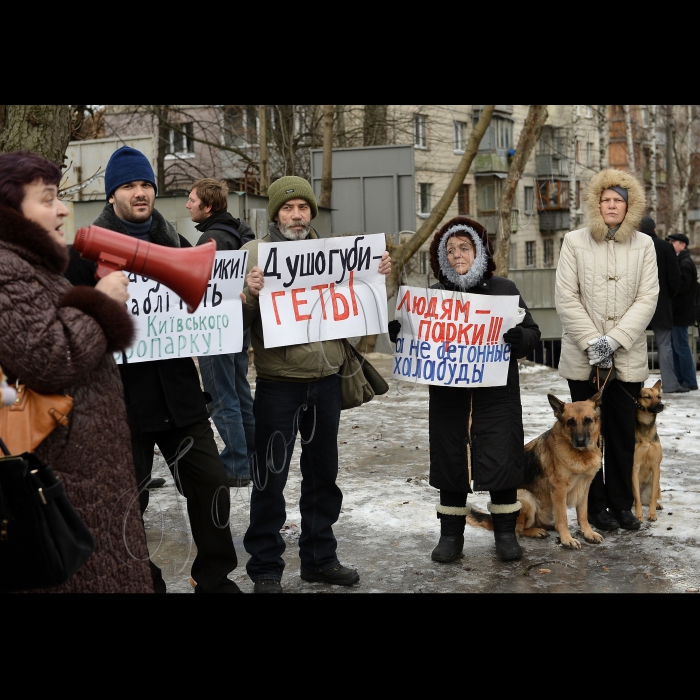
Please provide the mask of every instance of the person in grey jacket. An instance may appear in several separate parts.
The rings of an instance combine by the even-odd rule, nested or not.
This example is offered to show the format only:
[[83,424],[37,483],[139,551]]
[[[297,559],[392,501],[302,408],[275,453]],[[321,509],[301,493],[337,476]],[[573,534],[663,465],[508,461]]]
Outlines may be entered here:
[[563,328],[559,374],[568,380],[572,401],[587,400],[599,390],[591,381],[591,374],[599,375],[601,386],[607,378],[602,398],[602,430],[604,442],[604,464],[591,483],[588,505],[589,522],[600,530],[639,529],[640,523],[631,511],[633,496],[631,481],[635,442],[636,398],[649,373],[645,331],[656,309],[659,287],[655,248],[650,237],[636,230],[646,208],[644,186],[630,173],[608,167],[591,178],[585,197],[589,226],[565,234],[556,273],[555,303]]

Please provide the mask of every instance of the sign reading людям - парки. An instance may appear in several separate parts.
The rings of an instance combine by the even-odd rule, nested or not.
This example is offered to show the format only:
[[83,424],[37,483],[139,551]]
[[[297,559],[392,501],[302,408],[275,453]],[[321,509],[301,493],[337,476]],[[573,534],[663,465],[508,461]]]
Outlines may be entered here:
[[519,296],[492,296],[403,286],[399,288],[395,318],[401,322],[401,334],[397,339],[394,357],[393,377],[416,383],[466,387],[506,386],[511,345],[503,343],[503,334],[523,319],[524,312],[519,312]]
[[[127,364],[179,357],[199,356],[234,353],[242,350],[243,330],[241,292],[245,283],[247,251],[218,251],[215,257],[211,277],[202,301],[194,313],[188,313],[186,305],[177,294],[165,286],[151,279],[130,273],[128,291],[130,295],[127,305],[136,326],[136,336],[132,346],[125,351]],[[124,360],[120,352],[113,355],[118,365]]]
[[269,348],[386,332],[388,319],[385,276],[377,271],[386,246],[384,233],[354,236],[259,244],[257,266],[263,271],[264,285],[260,292],[259,301],[265,341],[265,347]]

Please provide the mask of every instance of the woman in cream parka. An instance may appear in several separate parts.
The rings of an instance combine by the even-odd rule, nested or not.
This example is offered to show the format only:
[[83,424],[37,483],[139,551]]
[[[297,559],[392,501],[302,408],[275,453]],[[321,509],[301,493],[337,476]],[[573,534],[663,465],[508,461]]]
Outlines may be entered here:
[[588,227],[567,233],[563,241],[556,273],[556,306],[563,328],[559,374],[568,380],[572,401],[587,400],[598,390],[589,380],[592,369],[600,368],[601,384],[612,365],[616,372],[607,383],[602,398],[602,430],[604,442],[604,466],[594,479],[589,492],[588,509],[590,523],[601,530],[638,529],[640,524],[631,511],[633,500],[631,480],[635,441],[636,398],[642,385],[649,375],[645,331],[656,308],[659,290],[656,256],[652,238],[636,230],[647,209],[644,186],[630,173],[608,167],[591,178],[585,196]]

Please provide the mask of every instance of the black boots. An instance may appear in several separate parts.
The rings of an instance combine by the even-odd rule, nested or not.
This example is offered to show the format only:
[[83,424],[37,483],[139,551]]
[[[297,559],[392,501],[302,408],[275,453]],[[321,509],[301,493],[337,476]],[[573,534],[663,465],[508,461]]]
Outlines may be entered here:
[[498,558],[502,561],[511,561],[520,559],[523,553],[516,536],[515,531],[516,521],[520,510],[519,503],[517,506],[518,510],[514,512],[503,513],[493,512],[496,509],[500,510],[515,507],[514,505],[500,506],[495,506],[489,503],[489,509],[491,512],[496,547]]
[[434,561],[446,563],[456,560],[462,552],[464,543],[465,515],[448,515],[443,513],[439,513],[441,532],[440,538],[438,544],[432,552],[431,559]]

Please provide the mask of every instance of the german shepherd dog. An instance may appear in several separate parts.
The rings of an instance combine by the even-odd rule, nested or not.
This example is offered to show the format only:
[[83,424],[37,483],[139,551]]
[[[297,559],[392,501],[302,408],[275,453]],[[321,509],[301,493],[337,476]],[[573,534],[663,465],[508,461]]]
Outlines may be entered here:
[[[538,538],[549,537],[547,530],[557,529],[562,546],[580,550],[581,544],[571,534],[568,527],[567,506],[575,506],[579,525],[586,541],[600,544],[604,537],[593,531],[588,521],[588,497],[590,485],[602,462],[600,434],[601,428],[600,415],[601,389],[590,400],[566,403],[549,393],[547,397],[557,419],[553,427],[525,445],[525,467],[524,482],[518,490],[518,499],[522,505],[516,524],[516,534]],[[466,519],[470,525],[492,530],[491,515],[473,508]]]
[[642,504],[649,505],[648,521],[657,521],[656,511],[662,509],[662,505],[659,501],[660,497],[660,466],[662,459],[662,450],[656,426],[656,415],[665,409],[662,401],[661,380],[655,383],[653,387],[641,389],[637,401],[635,433],[635,445],[632,478],[632,486],[634,495],[635,515],[641,522],[643,518]]

